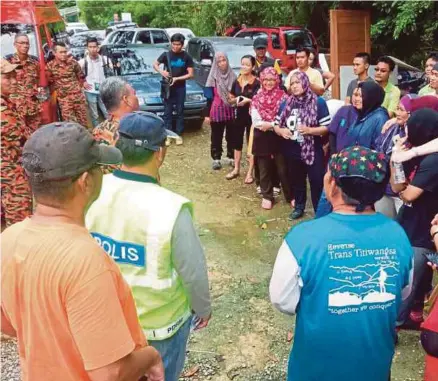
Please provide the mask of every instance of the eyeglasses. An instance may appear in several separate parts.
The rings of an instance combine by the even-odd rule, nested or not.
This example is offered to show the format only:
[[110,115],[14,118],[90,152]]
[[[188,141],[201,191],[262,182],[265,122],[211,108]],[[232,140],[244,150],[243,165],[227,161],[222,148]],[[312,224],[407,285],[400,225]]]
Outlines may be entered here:
[[15,42],[20,45],[25,45],[29,46],[31,44],[28,42]]

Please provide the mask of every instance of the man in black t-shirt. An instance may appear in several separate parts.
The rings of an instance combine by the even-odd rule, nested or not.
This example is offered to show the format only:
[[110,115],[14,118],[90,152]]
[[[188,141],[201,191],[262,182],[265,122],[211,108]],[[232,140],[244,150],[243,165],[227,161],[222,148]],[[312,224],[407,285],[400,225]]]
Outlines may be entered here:
[[[170,82],[170,94],[168,99],[163,99],[164,105],[164,120],[166,128],[172,130],[172,115],[174,107],[176,112],[176,134],[181,135],[184,129],[184,102],[186,94],[186,80],[193,78],[193,62],[192,58],[189,54],[182,50],[185,38],[182,34],[176,33],[171,38],[171,51],[162,53],[154,63],[154,69],[161,74],[164,78]],[[182,144],[182,139],[178,139],[176,144]],[[164,69],[160,69],[160,64],[164,64]],[[170,56],[170,63],[167,61]]]

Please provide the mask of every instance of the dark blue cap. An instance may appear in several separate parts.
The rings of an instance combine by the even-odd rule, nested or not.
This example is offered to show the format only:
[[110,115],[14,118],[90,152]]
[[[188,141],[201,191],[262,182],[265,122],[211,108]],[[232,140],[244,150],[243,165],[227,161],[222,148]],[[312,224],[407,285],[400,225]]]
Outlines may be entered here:
[[132,140],[135,146],[143,147],[145,149],[153,151],[158,151],[164,144],[167,137],[177,138],[177,134],[165,128],[163,119],[152,113],[143,111],[135,111],[137,112],[132,112],[122,117],[120,121],[119,131],[120,137]]

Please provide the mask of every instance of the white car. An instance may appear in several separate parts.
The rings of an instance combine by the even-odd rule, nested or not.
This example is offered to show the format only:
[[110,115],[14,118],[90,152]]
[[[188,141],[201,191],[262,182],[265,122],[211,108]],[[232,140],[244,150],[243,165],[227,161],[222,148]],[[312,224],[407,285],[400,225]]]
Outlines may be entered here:
[[170,38],[171,36],[177,33],[180,33],[184,35],[185,39],[184,47],[186,47],[190,38],[192,38],[196,37],[192,30],[187,28],[167,28],[165,29]]
[[66,30],[69,35],[72,35],[79,32],[87,31],[89,30],[88,26],[84,23],[80,22],[74,22],[70,23],[67,23],[66,26]]
[[164,29],[154,28],[129,28],[117,30],[108,34],[102,44],[102,46],[118,44],[162,44],[164,43],[169,44],[170,40],[168,35]]

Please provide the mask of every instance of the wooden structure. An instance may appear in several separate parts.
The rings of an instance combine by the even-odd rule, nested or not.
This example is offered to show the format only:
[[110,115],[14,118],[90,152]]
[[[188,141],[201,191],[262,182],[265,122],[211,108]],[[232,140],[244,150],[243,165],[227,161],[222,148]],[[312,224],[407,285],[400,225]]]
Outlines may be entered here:
[[332,93],[333,98],[340,99],[340,65],[351,65],[355,54],[359,52],[371,52],[370,29],[370,11],[347,10],[341,9],[339,10],[330,10],[330,70],[337,75],[333,84]]

